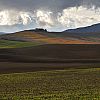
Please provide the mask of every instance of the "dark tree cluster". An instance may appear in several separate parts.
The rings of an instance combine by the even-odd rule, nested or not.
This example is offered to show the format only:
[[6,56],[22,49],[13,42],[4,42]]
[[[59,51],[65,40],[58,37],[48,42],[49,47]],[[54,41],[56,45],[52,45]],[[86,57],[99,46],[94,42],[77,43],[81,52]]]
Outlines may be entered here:
[[38,32],[47,32],[47,30],[45,29],[39,28],[37,28],[33,31]]

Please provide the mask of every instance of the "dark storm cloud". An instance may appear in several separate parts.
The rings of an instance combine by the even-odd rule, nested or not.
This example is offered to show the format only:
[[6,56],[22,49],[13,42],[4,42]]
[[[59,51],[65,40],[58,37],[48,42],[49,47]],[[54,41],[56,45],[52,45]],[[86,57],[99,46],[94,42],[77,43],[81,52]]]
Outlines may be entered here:
[[0,9],[13,9],[11,8],[15,9],[28,10],[40,9],[38,8],[49,9],[54,11],[59,10],[61,10],[68,7],[78,6],[83,5],[88,5],[86,6],[94,5],[98,7],[99,5],[100,7],[100,0],[0,0]]
[[45,9],[49,9],[54,11],[59,10],[61,10],[68,7],[79,6],[85,4],[85,5],[89,5],[93,4],[97,6],[100,6],[100,1],[98,0],[0,0],[0,8],[3,9],[13,9],[11,8],[15,9],[13,8],[17,9],[21,10],[19,9],[24,10],[32,10],[41,8]]
[[97,7],[100,7],[100,0],[82,0],[83,5],[92,6],[93,5]]

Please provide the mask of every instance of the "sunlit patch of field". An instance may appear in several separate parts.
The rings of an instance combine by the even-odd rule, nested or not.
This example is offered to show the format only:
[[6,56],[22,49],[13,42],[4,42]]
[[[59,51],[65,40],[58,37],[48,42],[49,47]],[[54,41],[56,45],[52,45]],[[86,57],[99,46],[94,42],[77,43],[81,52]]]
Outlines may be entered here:
[[60,38],[50,38],[46,37],[48,38],[36,39],[34,40],[36,40],[48,43],[49,44],[94,44],[96,42],[92,42],[80,40],[68,40]]
[[38,100],[100,100],[100,68],[91,68],[89,69],[74,69],[55,71],[49,71],[26,73],[6,74],[1,74],[0,77],[0,100]]
[[[20,36],[32,41],[32,40],[35,41],[33,40],[38,41],[45,43],[52,44],[93,44],[98,42],[95,42],[87,41],[83,40],[73,39],[73,40],[61,38],[62,37],[50,37],[47,35],[41,35],[41,33],[25,32],[22,32],[15,35],[17,36],[21,37]],[[47,32],[47,34],[48,34],[48,33]]]
[[39,45],[41,44],[37,42],[26,42],[16,41],[4,40],[0,40],[0,48],[16,48],[29,47]]

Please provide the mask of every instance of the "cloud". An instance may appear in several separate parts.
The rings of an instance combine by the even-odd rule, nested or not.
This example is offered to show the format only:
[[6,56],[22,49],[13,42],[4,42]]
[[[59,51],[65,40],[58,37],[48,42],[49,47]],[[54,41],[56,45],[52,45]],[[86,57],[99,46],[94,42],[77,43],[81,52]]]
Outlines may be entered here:
[[45,9],[52,10],[56,12],[56,11],[61,10],[67,7],[72,7],[73,6],[80,5],[82,0],[23,0],[25,1],[21,0],[0,0],[0,8],[3,9],[10,9],[14,8],[12,9],[23,10],[33,10],[42,9],[40,8]]
[[1,11],[0,14],[0,25],[5,25],[3,26],[7,25],[10,26],[19,24],[26,25],[30,24],[31,23],[35,20],[36,24],[38,24],[40,26],[47,26],[45,25],[50,26],[54,25],[53,24],[52,16],[52,12],[46,11],[38,10],[32,13],[33,12],[27,12],[12,10],[3,10],[5,11]]
[[28,12],[20,12],[13,10],[3,10],[5,11],[1,11],[0,14],[0,25],[3,25],[1,26],[5,25],[12,26],[12,25],[21,24],[25,25],[31,22],[32,21],[30,17],[30,13]]
[[20,0],[0,0],[0,31],[7,32],[11,32],[28,29],[33,29],[37,27],[49,29],[47,30],[52,31],[61,31],[72,28],[75,28],[87,26],[98,23],[100,23],[100,4],[99,0],[62,0],[24,0],[24,2],[23,2]]
[[40,28],[41,27],[45,28],[44,27],[46,28],[51,27],[54,25],[54,20],[53,22],[52,15],[53,13],[49,11],[47,11],[37,10],[35,15],[36,17],[36,21]]
[[11,28],[17,29],[15,28],[16,26],[18,30],[19,27],[23,29],[24,28],[28,28],[26,29],[39,27],[44,28],[48,28],[53,26],[54,24],[54,20],[53,22],[52,15],[53,13],[49,11],[37,10],[33,12],[18,11],[16,10],[2,10],[4,11],[0,11],[0,29],[1,31],[1,27],[3,31],[4,28],[3,27],[5,27],[9,26],[8,28],[12,29]]
[[64,9],[62,13],[59,13],[58,19],[58,23],[59,21],[63,26],[65,29],[68,28],[74,28],[83,27],[98,23],[100,22],[100,8],[95,9],[95,8],[93,5],[92,8],[89,8],[82,6],[78,7],[73,7],[65,9]]
[[99,7],[100,7],[100,0],[23,0],[25,1],[21,0],[0,0],[0,8],[1,10],[8,9],[16,9],[20,11],[20,10],[29,11],[29,10],[31,11],[39,9],[41,9],[41,8],[45,10],[46,9],[51,10],[55,12],[60,11],[66,8],[71,7],[76,7],[84,5],[90,6],[93,5]]

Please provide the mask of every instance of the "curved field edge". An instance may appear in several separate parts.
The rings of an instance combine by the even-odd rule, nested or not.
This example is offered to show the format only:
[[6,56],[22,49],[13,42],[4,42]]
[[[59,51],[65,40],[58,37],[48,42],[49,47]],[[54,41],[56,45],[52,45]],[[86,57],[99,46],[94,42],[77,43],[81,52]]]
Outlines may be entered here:
[[7,99],[14,100],[100,100],[100,68],[91,68],[89,69],[75,69],[63,70],[57,71],[59,70],[53,71],[44,71],[38,72],[24,73],[6,74],[1,74],[0,77],[0,99],[3,100],[9,100]]
[[20,41],[6,40],[0,40],[0,49],[5,48],[16,48],[29,47],[34,46],[41,45],[41,43],[34,41],[36,42],[28,42]]

